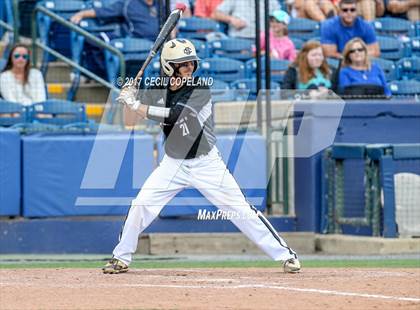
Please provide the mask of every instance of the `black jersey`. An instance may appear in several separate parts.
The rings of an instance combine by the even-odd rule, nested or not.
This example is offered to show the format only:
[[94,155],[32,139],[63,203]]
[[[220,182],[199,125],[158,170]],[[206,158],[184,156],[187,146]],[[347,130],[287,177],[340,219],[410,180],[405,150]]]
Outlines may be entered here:
[[175,91],[171,91],[168,86],[158,86],[149,88],[143,92],[140,99],[143,104],[156,106],[170,108],[169,116],[164,118],[150,116],[148,118],[161,122],[165,139],[165,151],[168,156],[178,159],[191,159],[208,153],[213,147],[216,141],[214,133],[214,127],[212,111],[212,104],[210,90],[207,85],[203,85],[197,86],[198,78],[194,78],[193,83],[186,84]]

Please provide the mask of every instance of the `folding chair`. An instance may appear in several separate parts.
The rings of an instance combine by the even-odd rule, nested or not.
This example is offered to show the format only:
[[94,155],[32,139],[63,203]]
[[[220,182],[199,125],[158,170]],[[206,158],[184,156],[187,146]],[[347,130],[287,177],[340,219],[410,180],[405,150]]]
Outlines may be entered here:
[[372,22],[374,28],[377,35],[386,36],[393,36],[398,37],[403,35],[409,37],[415,36],[415,25],[409,21],[405,19],[389,17],[385,17],[383,18],[378,18]]
[[206,34],[213,32],[221,32],[222,28],[219,23],[211,19],[202,18],[194,17],[189,18],[185,18],[181,19],[178,23],[179,37],[183,38],[192,39],[206,40]]
[[401,42],[397,39],[393,37],[379,36],[377,36],[377,40],[378,42],[380,47],[381,57],[382,58],[395,61],[400,59],[404,57],[404,48],[402,42]]
[[294,37],[300,38],[302,40],[306,41],[320,35],[320,24],[317,22],[309,19],[303,18],[291,18],[291,20],[288,26],[288,32],[289,36]]
[[294,45],[296,49],[296,50],[300,50],[303,46],[305,42],[305,41],[299,38],[295,37],[290,37],[290,38]]
[[226,82],[231,82],[240,79],[245,78],[245,65],[240,61],[234,59],[224,58],[209,58],[201,61],[201,71],[204,76],[208,76]]
[[253,57],[253,50],[255,49],[255,45],[253,41],[247,39],[227,38],[229,39],[216,40],[209,43],[212,55],[220,57],[225,57],[234,59],[242,61],[247,61]]
[[[232,83],[231,87],[236,90],[236,95],[235,95],[238,100],[256,100],[258,95],[257,90],[257,82],[255,78],[251,79],[244,79],[238,80]],[[271,82],[271,88],[270,92],[273,99],[280,99],[280,84],[273,82]],[[265,95],[265,80],[262,80],[262,95]]]
[[398,71],[397,67],[393,61],[381,58],[372,58],[372,62],[376,64],[380,67],[381,67],[384,72],[387,81],[397,80],[399,77]]
[[[275,82],[282,83],[285,74],[291,62],[287,60],[283,60],[275,59],[271,58],[270,65],[271,79]],[[251,79],[256,77],[256,59],[250,59],[246,64],[247,78]],[[265,74],[265,57],[261,57],[261,74],[263,78]]]
[[393,95],[397,97],[410,97],[419,96],[420,94],[420,82],[415,80],[403,80],[401,81],[394,81],[389,84],[390,89]]
[[26,123],[27,121],[27,108],[24,106],[18,103],[11,102],[4,100],[0,99],[0,126],[7,127],[12,126],[18,124]]
[[[127,68],[126,77],[133,77],[136,75],[137,71],[141,65],[147,57],[151,49],[153,42],[145,39],[141,39],[129,37],[118,39],[112,40],[110,44],[121,51],[124,55],[125,62],[126,62]],[[119,69],[120,71],[119,63],[119,59],[117,55],[113,54],[108,51],[105,51],[105,59],[107,70],[108,81],[115,84],[117,80]]]
[[80,124],[78,123],[88,124],[87,115],[86,116],[85,105],[77,103],[63,100],[48,100],[43,102],[33,104],[29,108],[29,119],[34,123],[38,123],[62,126],[72,124]]
[[404,58],[397,62],[397,66],[399,71],[399,76],[403,79],[416,79],[420,82],[420,58],[414,57],[410,57],[412,58]]

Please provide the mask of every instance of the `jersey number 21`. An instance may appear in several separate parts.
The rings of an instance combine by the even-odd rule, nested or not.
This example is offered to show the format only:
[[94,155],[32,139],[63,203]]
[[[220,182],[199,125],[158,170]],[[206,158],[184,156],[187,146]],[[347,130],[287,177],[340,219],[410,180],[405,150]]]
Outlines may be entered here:
[[189,131],[188,127],[186,123],[182,123],[181,122],[180,127],[182,130],[182,135],[185,136],[189,135]]

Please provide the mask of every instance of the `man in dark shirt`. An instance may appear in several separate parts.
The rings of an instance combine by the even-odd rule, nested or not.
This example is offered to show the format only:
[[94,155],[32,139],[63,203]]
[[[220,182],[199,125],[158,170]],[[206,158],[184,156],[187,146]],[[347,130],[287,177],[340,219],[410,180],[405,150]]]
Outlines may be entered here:
[[[154,41],[159,33],[159,21],[165,11],[159,6],[159,1],[153,0],[115,0],[107,6],[98,5],[91,9],[81,11],[72,16],[70,19],[73,23],[78,24],[84,19],[89,18],[96,18],[104,22],[118,18],[122,20],[122,26],[123,36],[128,36],[146,39]],[[105,60],[102,50],[94,45],[86,41],[84,50],[86,54],[84,66],[101,77],[106,78],[106,73],[104,69]],[[114,39],[113,34],[107,34],[109,40]]]
[[82,19],[89,18],[97,18],[104,21],[108,19],[118,17],[123,18],[123,29],[126,35],[130,35],[134,37],[144,38],[151,40],[155,40],[159,31],[159,10],[158,1],[150,0],[116,0],[107,6],[101,6],[86,10],[80,11],[71,17],[71,21],[77,25]]
[[139,234],[157,217],[163,207],[184,188],[195,187],[213,204],[222,211],[230,214],[230,219],[249,239],[253,241],[274,260],[281,261],[285,272],[294,273],[300,271],[300,264],[296,254],[275,231],[261,212],[247,202],[237,183],[223,162],[215,145],[216,140],[213,130],[212,104],[209,87],[197,78],[191,77],[198,67],[199,60],[194,46],[189,40],[175,39],[165,44],[161,53],[161,65],[169,83],[150,87],[138,97],[134,88],[129,91],[123,91],[118,100],[125,105],[126,124],[132,126],[137,120],[146,118],[161,122],[165,138],[165,155],[160,164],[148,178],[137,197],[133,200],[118,243],[113,252],[113,257],[103,268],[104,273],[119,273],[128,271],[128,267],[137,248]]

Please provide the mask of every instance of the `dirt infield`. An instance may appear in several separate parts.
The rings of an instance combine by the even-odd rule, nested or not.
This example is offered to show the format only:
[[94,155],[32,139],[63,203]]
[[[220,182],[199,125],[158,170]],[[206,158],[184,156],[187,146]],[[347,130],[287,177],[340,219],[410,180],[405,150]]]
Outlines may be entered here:
[[420,309],[420,269],[383,269],[309,268],[297,275],[285,274],[280,269],[266,268],[215,268],[213,269],[131,269],[129,273],[117,275],[104,275],[97,269],[10,269],[0,270],[0,309],[6,309],[381,309]]

